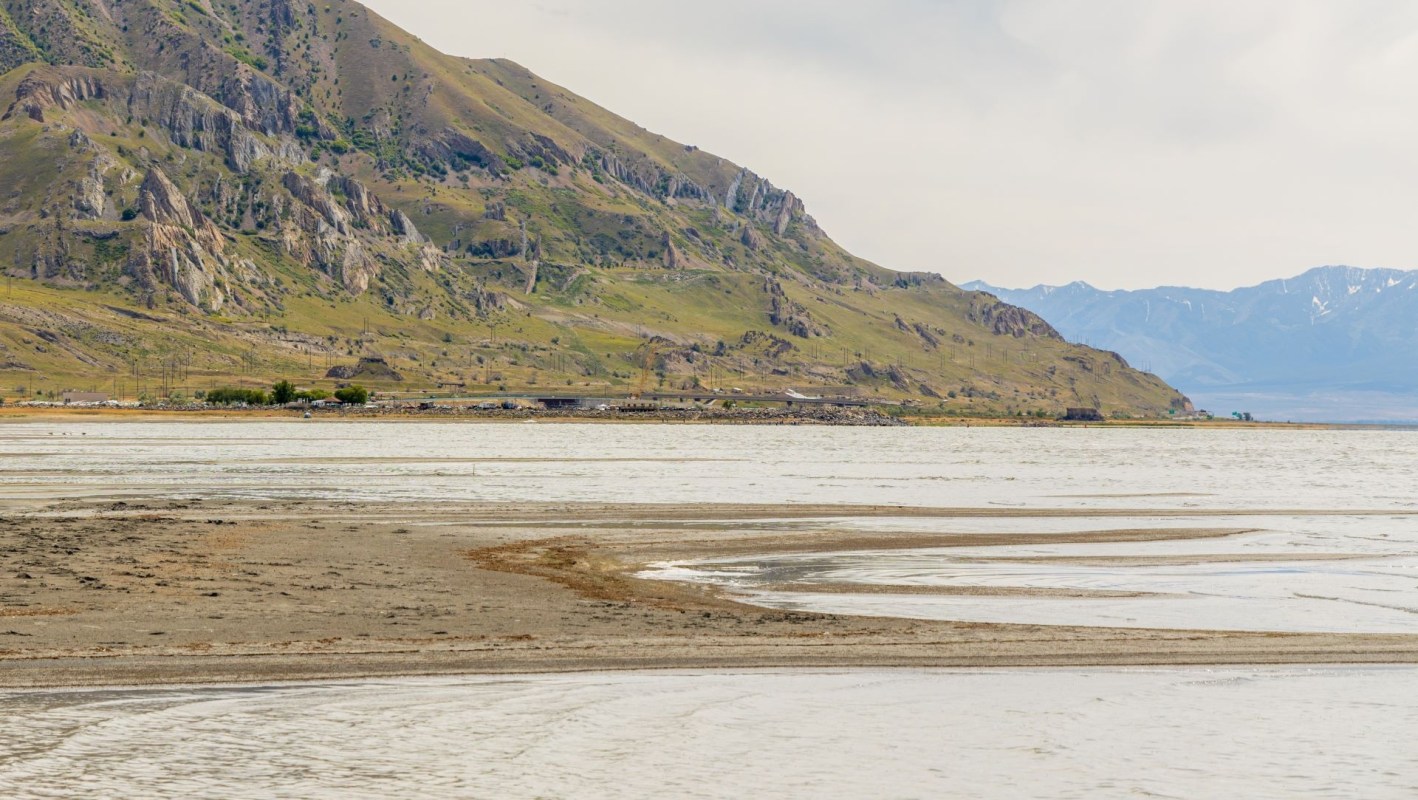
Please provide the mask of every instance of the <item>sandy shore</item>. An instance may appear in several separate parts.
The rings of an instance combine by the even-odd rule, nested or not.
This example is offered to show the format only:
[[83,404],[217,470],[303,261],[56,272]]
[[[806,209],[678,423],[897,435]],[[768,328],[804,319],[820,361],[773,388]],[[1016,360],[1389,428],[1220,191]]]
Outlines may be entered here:
[[[876,534],[817,528],[813,521],[838,515],[966,516],[963,510],[839,507],[506,505],[363,505],[317,502],[12,502],[0,509],[0,687],[264,681],[392,675],[672,668],[1115,665],[1418,662],[1418,636],[1261,634],[973,624],[790,613],[745,606],[700,587],[637,579],[641,565],[665,560],[762,553],[879,548],[977,546],[1004,541],[1142,541],[1234,535],[1236,529],[1122,529],[1070,534]],[[1062,516],[1068,513],[1033,511],[1016,516]]]
[[[450,414],[444,410],[390,409],[316,410],[313,418],[325,422],[398,422],[410,420],[453,423],[501,423],[534,421],[548,423],[637,425],[642,424],[690,424],[703,425],[746,424],[792,424],[833,423],[819,414],[787,410],[764,414],[754,409],[701,416],[681,414],[613,414],[522,410]],[[29,406],[12,403],[0,405],[0,423],[35,422],[77,422],[246,421],[302,420],[304,411],[280,408],[152,408],[65,406]],[[1112,419],[1101,422],[1068,422],[1021,417],[973,416],[927,416],[906,414],[898,418],[872,417],[876,421],[928,427],[1001,427],[1024,428],[1053,427],[1190,429],[1361,430],[1411,426],[1261,421],[1243,422],[1234,420]]]

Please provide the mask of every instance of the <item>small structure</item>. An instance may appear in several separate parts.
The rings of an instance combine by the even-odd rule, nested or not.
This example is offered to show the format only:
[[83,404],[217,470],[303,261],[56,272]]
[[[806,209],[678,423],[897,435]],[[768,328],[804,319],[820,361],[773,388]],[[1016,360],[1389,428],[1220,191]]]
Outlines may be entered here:
[[568,410],[580,408],[582,404],[581,398],[568,396],[546,396],[535,398],[535,401],[548,410]]
[[1090,422],[1101,422],[1106,420],[1097,408],[1067,408],[1063,421]]
[[109,395],[105,393],[92,392],[68,391],[63,393],[62,398],[64,404],[97,404],[106,403],[109,399]]

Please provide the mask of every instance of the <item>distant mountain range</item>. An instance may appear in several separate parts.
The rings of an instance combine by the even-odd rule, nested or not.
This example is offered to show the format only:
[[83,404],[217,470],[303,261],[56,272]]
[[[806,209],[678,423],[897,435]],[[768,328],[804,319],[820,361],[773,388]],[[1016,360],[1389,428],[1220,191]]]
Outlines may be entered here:
[[1192,397],[1198,405],[1222,416],[1236,410],[1250,411],[1260,418],[1335,421],[1418,421],[1418,271],[1331,266],[1312,269],[1298,277],[1227,291],[1172,287],[1130,291],[1103,291],[1082,282],[1012,291],[976,281],[963,288],[984,291],[1041,315],[1071,340],[1118,352],[1135,365],[1153,372]]

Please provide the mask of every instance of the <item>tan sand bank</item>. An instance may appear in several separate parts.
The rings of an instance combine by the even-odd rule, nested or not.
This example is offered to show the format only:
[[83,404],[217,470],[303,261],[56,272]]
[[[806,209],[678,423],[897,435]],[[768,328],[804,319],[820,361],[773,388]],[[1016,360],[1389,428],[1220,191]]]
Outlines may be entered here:
[[1236,529],[1119,529],[1077,533],[955,534],[813,530],[811,519],[838,516],[969,516],[960,510],[842,507],[505,505],[364,505],[303,502],[10,503],[0,510],[0,687],[258,681],[386,675],[656,668],[1324,663],[1418,662],[1418,636],[1271,634],[971,624],[791,613],[744,606],[704,588],[635,578],[636,569],[653,561],[762,553],[883,548],[975,546],[994,543],[1143,541],[1234,536]]

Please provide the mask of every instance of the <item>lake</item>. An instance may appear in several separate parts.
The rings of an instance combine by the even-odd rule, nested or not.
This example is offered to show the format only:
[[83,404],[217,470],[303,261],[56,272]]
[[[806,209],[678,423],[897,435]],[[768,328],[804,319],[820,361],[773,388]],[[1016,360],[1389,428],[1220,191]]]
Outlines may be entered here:
[[[968,621],[1216,629],[1418,632],[1418,432],[1389,431],[922,428],[884,429],[711,426],[307,421],[26,423],[0,424],[0,497],[20,502],[73,498],[265,498],[364,501],[873,504],[972,509],[956,517],[842,517],[761,523],[809,529],[1057,534],[1132,527],[1237,528],[1248,532],[1216,539],[800,554],[657,564],[653,577],[714,583],[752,603],[783,608]],[[1414,796],[1418,774],[1407,738],[1418,718],[1418,671],[1405,667],[1218,669],[885,670],[656,673],[389,680],[291,686],[18,692],[0,694],[0,794],[16,797],[119,796],[184,797],[653,797],[809,796],[813,797]],[[1022,597],[911,593],[922,589],[1029,589]]]

